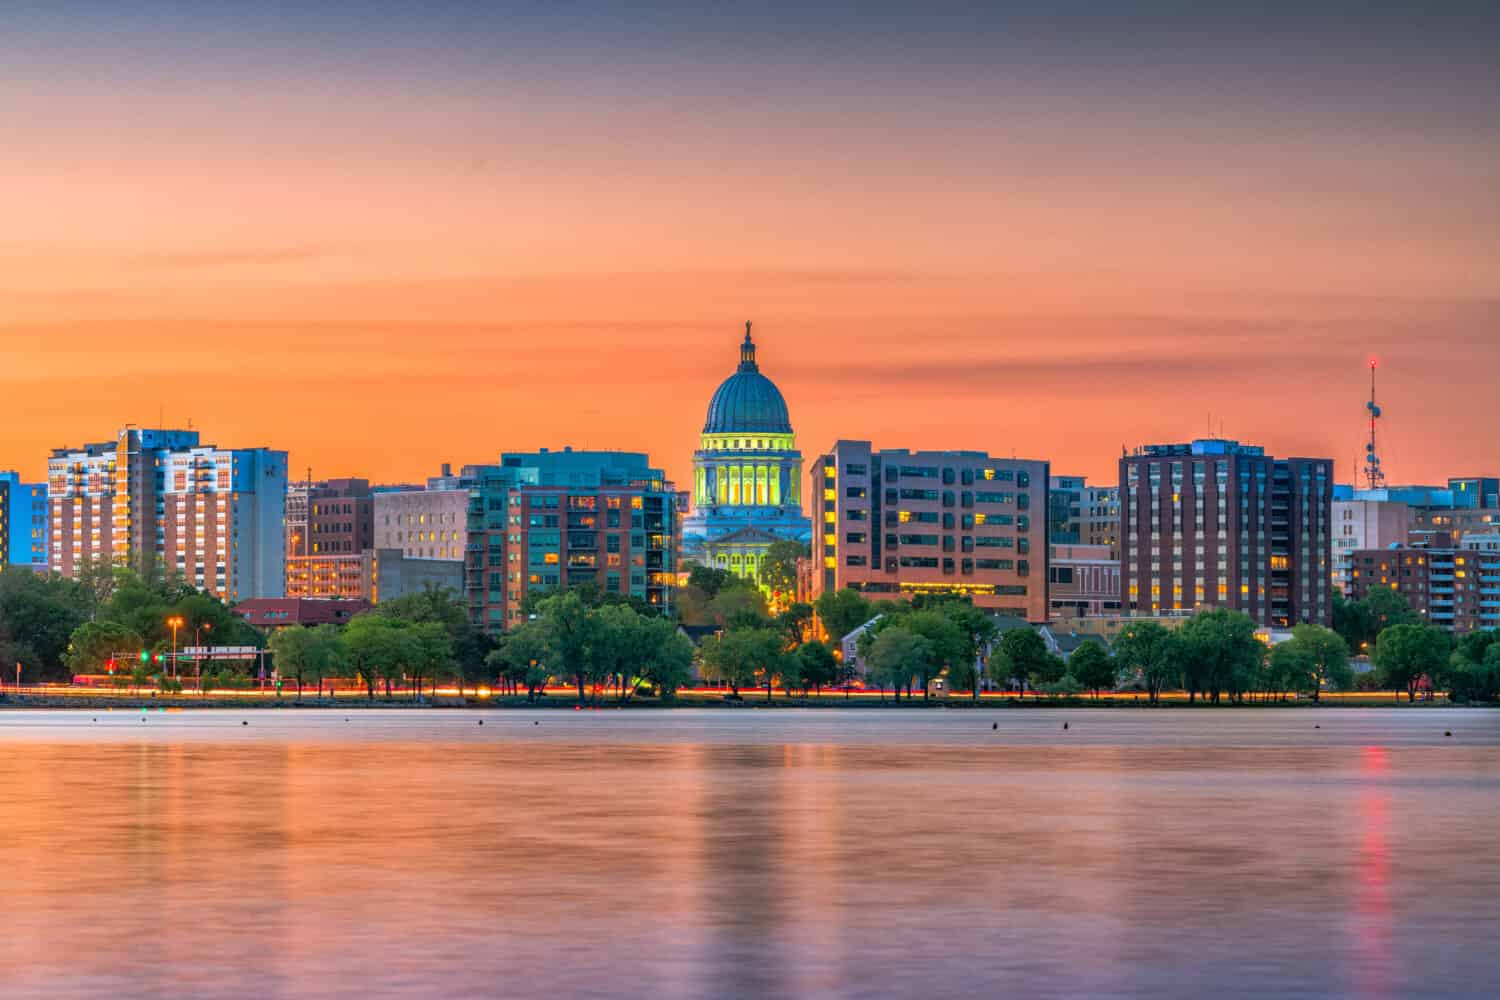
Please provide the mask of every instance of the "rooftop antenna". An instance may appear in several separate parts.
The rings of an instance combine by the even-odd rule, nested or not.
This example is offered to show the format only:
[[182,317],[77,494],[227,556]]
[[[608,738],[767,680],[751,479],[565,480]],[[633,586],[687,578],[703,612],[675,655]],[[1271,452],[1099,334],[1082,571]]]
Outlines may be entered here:
[[1363,470],[1367,488],[1371,490],[1379,489],[1385,482],[1385,475],[1382,469],[1377,450],[1377,422],[1381,416],[1381,410],[1377,403],[1375,379],[1377,359],[1369,359],[1370,378],[1370,396],[1366,406],[1369,416],[1369,438],[1365,448],[1365,462]]

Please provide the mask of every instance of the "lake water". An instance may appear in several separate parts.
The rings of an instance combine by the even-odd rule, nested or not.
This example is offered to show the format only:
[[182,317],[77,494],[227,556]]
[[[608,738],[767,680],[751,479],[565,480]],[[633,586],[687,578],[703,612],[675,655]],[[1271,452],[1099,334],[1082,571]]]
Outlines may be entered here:
[[1494,996],[1500,968],[1500,712],[1453,710],[706,711],[502,711],[0,712],[0,997],[755,996]]

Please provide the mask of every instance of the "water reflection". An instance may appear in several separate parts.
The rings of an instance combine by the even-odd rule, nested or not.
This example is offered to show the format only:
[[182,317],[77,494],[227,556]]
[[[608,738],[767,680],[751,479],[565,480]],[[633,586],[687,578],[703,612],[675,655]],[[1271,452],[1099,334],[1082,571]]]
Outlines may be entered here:
[[[1313,735],[1307,713],[1164,714],[1116,720],[1082,712],[1065,742],[1047,715],[1012,712],[996,732],[966,716],[816,713],[803,724],[788,712],[496,719],[482,730],[458,712],[273,719],[112,719],[105,724],[0,715],[0,895],[7,907],[0,947],[0,995],[321,997],[346,995],[507,996],[1118,995],[1485,995],[1500,873],[1489,860],[1500,803],[1500,740],[1487,713],[1338,713]],[[1464,732],[1462,745],[1424,735],[1435,726]]]

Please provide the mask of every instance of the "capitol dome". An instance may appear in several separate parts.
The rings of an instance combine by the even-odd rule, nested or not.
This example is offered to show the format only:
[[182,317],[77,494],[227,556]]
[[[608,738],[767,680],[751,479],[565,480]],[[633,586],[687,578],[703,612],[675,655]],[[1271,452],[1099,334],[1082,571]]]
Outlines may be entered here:
[[787,405],[780,391],[771,380],[759,372],[755,359],[755,349],[747,322],[739,368],[717,388],[710,402],[703,431],[707,434],[746,433],[777,433],[788,434],[792,432]]

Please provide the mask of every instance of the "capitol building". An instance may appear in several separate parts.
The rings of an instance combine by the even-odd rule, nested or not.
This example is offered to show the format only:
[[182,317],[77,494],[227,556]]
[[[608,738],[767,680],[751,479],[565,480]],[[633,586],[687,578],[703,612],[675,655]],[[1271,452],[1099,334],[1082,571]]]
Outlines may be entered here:
[[683,522],[683,560],[726,570],[758,581],[761,559],[770,544],[784,539],[809,544],[812,524],[802,511],[802,457],[797,448],[786,401],[773,381],[760,372],[748,321],[737,370],[721,383],[710,401],[698,448],[694,455],[694,480],[692,512]]

